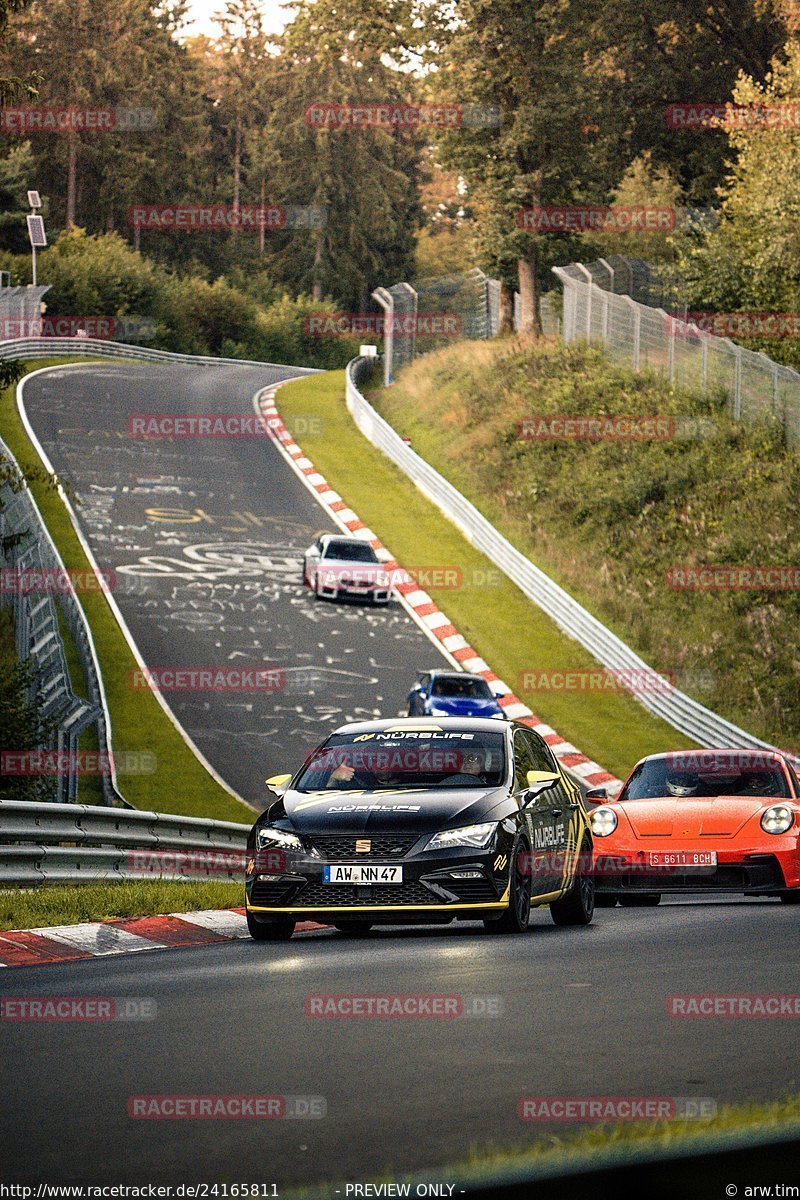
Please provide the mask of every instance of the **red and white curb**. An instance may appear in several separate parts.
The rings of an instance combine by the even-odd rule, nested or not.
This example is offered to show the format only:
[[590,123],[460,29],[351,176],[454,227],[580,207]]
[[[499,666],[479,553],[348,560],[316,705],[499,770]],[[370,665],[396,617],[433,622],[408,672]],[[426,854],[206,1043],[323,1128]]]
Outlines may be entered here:
[[500,702],[509,718],[518,720],[534,729],[548,744],[562,765],[593,787],[605,786],[611,796],[622,788],[622,781],[588,758],[532,712],[492,670],[463,637],[432,598],[410,578],[388,549],[334,490],[301,449],[285,426],[277,409],[275,399],[278,388],[291,381],[284,381],[259,393],[255,400],[256,409],[263,416],[273,439],[300,478],[343,531],[370,543],[389,572],[398,574],[395,590],[413,617],[440,646],[448,658],[466,671],[482,675],[502,696]]
[[[213,910],[47,927],[18,931],[0,931],[0,967],[41,965],[95,957],[103,957],[132,952],[211,944],[249,937],[244,907],[226,910]],[[313,922],[299,922],[296,929],[301,932],[325,928]]]

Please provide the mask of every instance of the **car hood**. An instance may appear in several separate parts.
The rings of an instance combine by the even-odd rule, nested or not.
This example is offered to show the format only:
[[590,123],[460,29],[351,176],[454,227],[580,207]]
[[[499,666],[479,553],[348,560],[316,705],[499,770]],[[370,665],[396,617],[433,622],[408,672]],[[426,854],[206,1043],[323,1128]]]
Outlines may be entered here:
[[495,699],[488,699],[461,697],[434,696],[428,699],[425,706],[428,712],[435,707],[448,715],[457,716],[493,716],[499,712],[502,713],[502,709]]
[[734,837],[744,825],[767,806],[782,802],[758,797],[722,797],[703,798],[673,798],[622,801],[620,806],[624,811],[637,838],[658,837],[688,838],[704,836]]
[[428,790],[331,791],[311,793],[287,792],[280,801],[269,810],[269,821],[275,821],[287,816],[293,830],[299,833],[373,832],[400,830],[424,832],[482,822],[492,814],[493,819],[501,819],[493,812],[508,796],[508,790],[503,787],[486,789],[461,788]]

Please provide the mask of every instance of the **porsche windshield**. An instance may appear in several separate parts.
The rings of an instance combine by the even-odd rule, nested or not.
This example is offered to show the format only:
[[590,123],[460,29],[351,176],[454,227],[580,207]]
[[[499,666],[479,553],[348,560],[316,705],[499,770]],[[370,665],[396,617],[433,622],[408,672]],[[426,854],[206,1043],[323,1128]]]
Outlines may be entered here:
[[444,731],[436,733],[405,732],[335,735],[311,756],[295,788],[302,792],[337,790],[483,788],[500,786],[505,776],[504,736],[500,733],[469,731]]
[[463,678],[456,676],[435,677],[430,694],[440,697],[480,699],[493,699],[493,695],[487,682],[481,679]]
[[644,762],[634,773],[620,796],[619,800],[640,800],[674,798],[752,797],[789,798],[791,794],[785,774],[779,762],[757,752],[743,752],[727,754],[670,755]]
[[331,541],[327,546],[324,552],[324,560],[357,562],[377,564],[379,561],[372,547],[366,543],[335,541]]

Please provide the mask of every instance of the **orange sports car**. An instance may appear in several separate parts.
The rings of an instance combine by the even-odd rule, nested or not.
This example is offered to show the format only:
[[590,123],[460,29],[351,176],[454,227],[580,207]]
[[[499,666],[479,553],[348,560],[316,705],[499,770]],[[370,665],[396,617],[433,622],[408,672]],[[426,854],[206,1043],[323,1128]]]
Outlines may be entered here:
[[609,907],[617,904],[645,906],[658,904],[663,893],[727,892],[758,896],[779,896],[784,903],[800,903],[800,784],[790,758],[778,752],[756,750],[701,750],[650,755],[638,762],[615,801],[604,798],[602,790],[590,792],[585,799],[593,807],[590,820],[594,841],[594,867],[598,905]]

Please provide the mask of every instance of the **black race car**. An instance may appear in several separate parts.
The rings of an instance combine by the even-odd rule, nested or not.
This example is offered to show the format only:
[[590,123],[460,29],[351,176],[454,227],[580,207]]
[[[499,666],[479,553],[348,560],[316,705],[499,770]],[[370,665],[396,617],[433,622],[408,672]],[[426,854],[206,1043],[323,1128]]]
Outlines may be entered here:
[[329,736],[294,776],[278,776],[267,781],[275,797],[256,822],[249,836],[246,875],[246,906],[249,931],[256,940],[284,940],[292,936],[297,920],[313,920],[357,935],[377,924],[441,924],[457,919],[482,921],[491,932],[521,932],[527,928],[531,905],[549,904],[556,924],[588,924],[593,916],[592,837],[578,786],[562,771],[543,739],[527,726],[486,718],[403,718],[347,724]]

